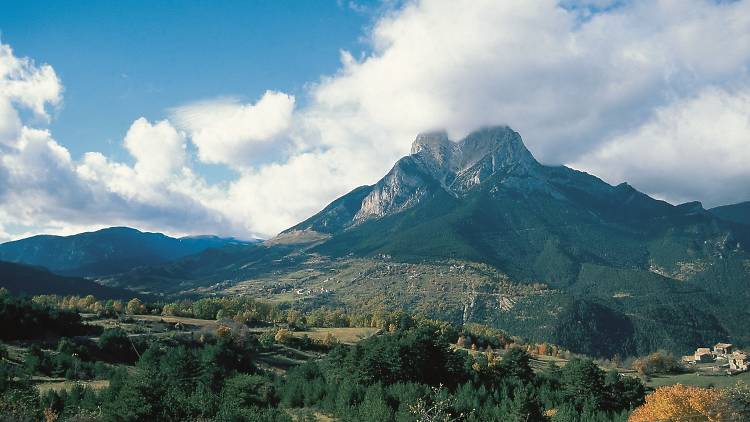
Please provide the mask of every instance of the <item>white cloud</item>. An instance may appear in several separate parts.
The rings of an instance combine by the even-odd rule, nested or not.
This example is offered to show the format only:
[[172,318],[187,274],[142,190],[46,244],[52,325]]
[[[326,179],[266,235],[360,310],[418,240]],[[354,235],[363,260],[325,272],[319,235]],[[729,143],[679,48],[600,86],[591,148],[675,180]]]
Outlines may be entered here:
[[30,109],[38,116],[47,118],[48,116],[45,108],[46,104],[57,105],[61,100],[62,86],[53,68],[47,64],[36,66],[34,62],[27,58],[16,58],[10,46],[0,43],[0,97],[6,101],[11,101]]
[[139,177],[151,183],[157,183],[163,181],[173,174],[185,164],[186,157],[184,136],[175,129],[168,121],[164,120],[152,125],[143,117],[136,120],[129,129],[124,140],[124,146],[136,160],[135,171]]
[[615,137],[595,151],[580,158],[573,166],[595,174],[613,183],[628,181],[637,187],[646,186],[651,193],[674,202],[701,199],[711,205],[722,204],[727,198],[750,199],[750,100],[750,89],[731,93],[724,90],[708,88],[691,98],[675,102],[657,110],[653,118],[631,132]]
[[[361,184],[375,182],[407,150],[417,132],[445,127],[454,139],[483,124],[507,124],[520,132],[534,154],[546,163],[573,163],[615,182],[628,180],[644,191],[677,201],[702,200],[711,205],[750,199],[750,175],[746,169],[750,131],[747,123],[750,89],[750,0],[723,2],[704,0],[565,1],[563,8],[554,0],[475,1],[423,0],[383,14],[369,33],[372,53],[362,56],[343,51],[340,71],[310,85],[305,107],[295,109],[295,97],[269,90],[254,104],[225,99],[191,103],[171,110],[169,120],[154,122],[138,118],[124,137],[123,147],[133,156],[134,165],[118,162],[93,151],[76,160],[46,132],[27,127],[17,110],[24,107],[43,119],[48,116],[45,107],[60,104],[62,88],[52,68],[14,57],[8,46],[0,48],[0,178],[0,236],[17,226],[61,231],[74,227],[121,224],[176,233],[211,232],[241,236],[272,235],[310,215],[337,196]],[[199,161],[226,165],[236,170],[236,180],[210,185],[192,168],[186,142],[196,145]]]
[[[576,14],[557,7],[553,0],[535,1],[475,1],[468,4],[448,1],[425,1],[413,4],[376,25],[372,38],[376,52],[360,61],[350,61],[337,76],[323,81],[315,91],[315,110],[338,118],[343,115],[384,130],[410,133],[442,126],[457,137],[480,125],[506,123],[519,130],[534,151],[544,162],[565,162],[587,150],[611,133],[627,130],[643,121],[655,105],[662,105],[673,97],[688,94],[707,84],[720,83],[745,75],[750,51],[750,2],[722,5],[696,0],[681,2],[638,2],[597,15],[582,24]],[[384,139],[379,142],[398,142],[401,152],[407,148],[403,139]],[[722,56],[717,58],[713,52],[722,50]]]
[[186,130],[197,147],[200,160],[209,163],[227,164],[234,167],[249,167],[258,161],[258,154],[263,155],[271,145],[278,147],[274,142],[290,126],[295,101],[294,97],[280,92],[268,91],[254,104],[243,104],[236,100],[226,99],[199,102],[173,109],[172,117],[178,126]]

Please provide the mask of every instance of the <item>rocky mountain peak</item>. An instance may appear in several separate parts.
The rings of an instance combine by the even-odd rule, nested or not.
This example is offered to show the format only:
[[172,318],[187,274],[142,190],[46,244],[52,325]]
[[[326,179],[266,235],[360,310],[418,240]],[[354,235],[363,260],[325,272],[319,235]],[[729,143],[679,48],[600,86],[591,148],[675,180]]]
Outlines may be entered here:
[[438,131],[434,132],[419,133],[412,145],[410,155],[415,155],[420,153],[431,154],[439,153],[448,151],[451,147],[451,143],[446,132],[444,131]]
[[[374,185],[366,187],[351,196],[347,206],[335,202],[317,216],[292,228],[298,230],[314,227],[328,232],[358,224],[371,219],[392,215],[417,205],[427,199],[446,194],[456,198],[464,197],[484,182],[493,179],[496,184],[527,191],[547,190],[540,170],[541,166],[526,148],[519,134],[506,126],[495,126],[476,130],[457,142],[450,139],[444,130],[419,134],[413,142],[410,155],[400,159],[388,173]],[[331,226],[328,222],[338,222]]]
[[484,159],[490,157],[499,158],[504,165],[517,164],[527,165],[538,163],[525,146],[519,134],[506,126],[495,126],[485,128],[472,132],[464,138],[455,142],[450,140],[445,132],[432,132],[419,134],[412,145],[411,155],[418,157],[430,167],[439,168],[447,172],[460,172],[468,169]]
[[430,174],[448,190],[455,193],[466,191],[497,172],[512,173],[519,175],[525,175],[539,165],[523,143],[519,134],[506,126],[495,126],[476,130],[457,142],[450,140],[445,132],[431,132],[418,135],[412,146],[411,156],[420,162],[425,171]]

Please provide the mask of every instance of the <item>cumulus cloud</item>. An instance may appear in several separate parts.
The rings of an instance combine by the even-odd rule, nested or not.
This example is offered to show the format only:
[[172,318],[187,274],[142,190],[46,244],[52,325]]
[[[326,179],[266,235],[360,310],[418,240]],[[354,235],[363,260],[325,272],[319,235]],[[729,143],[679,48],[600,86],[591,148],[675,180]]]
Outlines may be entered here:
[[186,157],[185,148],[185,138],[166,120],[151,124],[144,118],[139,118],[130,127],[124,139],[124,146],[136,160],[134,169],[138,176],[152,183],[162,181],[166,179],[185,164]]
[[48,118],[46,104],[57,105],[61,100],[62,86],[53,68],[47,64],[37,66],[30,58],[19,58],[14,55],[9,45],[0,44],[0,97],[7,102],[14,102],[33,111],[38,116]]
[[[675,1],[567,2],[563,5],[551,0],[535,1],[476,1],[468,3],[441,1],[418,1],[379,20],[370,36],[374,52],[358,60],[344,51],[340,72],[321,81],[311,92],[315,103],[301,113],[310,140],[317,133],[322,144],[346,155],[364,149],[378,150],[383,167],[367,166],[351,176],[351,186],[376,179],[395,158],[408,152],[408,140],[417,132],[443,127],[456,139],[478,126],[505,123],[519,131],[534,154],[543,162],[554,164],[574,163],[610,142],[633,142],[648,150],[647,141],[621,138],[623,134],[639,134],[643,126],[658,124],[655,114],[664,108],[690,101],[709,101],[698,93],[708,89],[733,91],[747,89],[750,60],[750,2]],[[740,187],[750,185],[750,179],[733,179],[732,188],[683,190],[682,186],[694,183],[684,172],[663,180],[639,178],[638,185],[644,191],[671,198],[704,200],[710,205],[740,201],[750,196]],[[723,136],[712,136],[713,148],[704,148],[706,175],[714,187],[725,185],[724,172],[711,166],[747,146],[728,139],[750,139],[750,134],[737,125],[714,128]],[[603,171],[624,172],[635,168],[628,162],[611,160]],[[691,148],[672,131],[664,142],[679,148]],[[737,113],[726,102],[715,107],[713,117]],[[582,19],[580,8],[601,10]],[[620,158],[638,162],[636,153]],[[332,164],[346,174],[346,164]],[[625,179],[636,179],[638,175],[623,175]],[[678,160],[674,155],[663,159]]]
[[208,163],[225,164],[235,167],[248,167],[268,153],[269,146],[278,149],[279,136],[290,127],[295,101],[294,97],[280,92],[268,91],[254,104],[243,104],[233,99],[223,99],[199,102],[175,108],[171,116],[176,124],[188,132],[193,143],[197,146],[200,160]]
[[15,57],[8,46],[2,45],[0,57],[0,146],[0,236],[5,239],[41,232],[66,234],[113,225],[129,225],[154,230],[162,230],[177,234],[209,231],[221,234],[250,234],[246,227],[236,224],[210,206],[218,189],[207,185],[186,166],[185,136],[167,121],[152,123],[142,118],[135,121],[123,139],[123,145],[136,162],[132,165],[112,161],[98,152],[88,152],[79,160],[74,159],[66,148],[58,143],[48,130],[28,126],[21,117],[21,109],[29,109],[36,117],[48,117],[47,107],[59,104],[62,86],[50,65],[37,65],[28,59]]
[[682,202],[699,198],[712,205],[719,204],[727,198],[750,199],[750,102],[750,89],[730,93],[722,89],[707,88],[694,97],[672,103],[657,110],[652,118],[635,130],[616,137],[593,152],[584,156],[572,165],[598,175],[613,183],[629,181],[636,186],[647,186],[652,193],[673,202]]
[[[0,171],[0,216],[5,224],[0,232],[8,234],[10,224],[64,229],[89,224],[126,224],[178,233],[211,232],[241,236],[272,235],[319,210],[329,201],[358,185],[375,182],[408,148],[417,132],[443,128],[456,139],[479,126],[506,123],[521,133],[530,149],[541,161],[552,164],[568,163],[614,182],[629,181],[643,191],[674,201],[701,200],[710,205],[750,200],[748,162],[750,75],[750,0],[723,2],[704,0],[611,1],[607,0],[472,1],[422,0],[385,12],[367,33],[371,52],[365,55],[342,51],[340,70],[309,85],[304,107],[296,107],[294,96],[269,90],[254,104],[231,99],[201,101],[175,107],[164,121],[135,120],[122,142],[135,164],[119,163],[95,151],[75,159],[44,130],[30,128],[17,111],[24,107],[43,120],[49,116],[46,107],[60,104],[62,87],[52,67],[14,56],[8,46],[0,48],[0,148],[5,148]],[[199,161],[229,166],[235,170],[236,179],[216,184],[207,183],[192,166],[186,143],[194,143]]]

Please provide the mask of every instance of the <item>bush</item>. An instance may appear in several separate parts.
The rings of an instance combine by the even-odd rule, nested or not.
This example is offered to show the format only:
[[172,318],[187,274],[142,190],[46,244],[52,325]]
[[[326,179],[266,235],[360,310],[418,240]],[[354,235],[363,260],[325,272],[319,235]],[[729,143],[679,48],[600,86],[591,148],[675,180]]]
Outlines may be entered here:
[[683,372],[684,368],[679,360],[670,353],[662,351],[657,351],[646,356],[635,360],[631,367],[641,375],[666,374],[672,373]]
[[274,343],[275,339],[275,335],[273,332],[269,331],[264,331],[258,338],[261,346],[265,348],[267,348],[271,347]]
[[280,328],[277,332],[274,337],[275,342],[281,344],[285,344],[289,342],[293,336],[289,330],[285,328]]

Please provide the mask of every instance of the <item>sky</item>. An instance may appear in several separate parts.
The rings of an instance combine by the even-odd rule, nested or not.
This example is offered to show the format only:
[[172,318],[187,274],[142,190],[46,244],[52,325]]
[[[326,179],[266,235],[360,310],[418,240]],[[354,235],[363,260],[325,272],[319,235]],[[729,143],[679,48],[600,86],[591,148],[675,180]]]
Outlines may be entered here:
[[642,191],[673,203],[699,200],[707,207],[750,200],[750,0],[549,0],[465,1],[443,0],[360,2],[342,0],[325,2],[169,1],[0,2],[0,242],[40,233],[67,234],[119,225],[177,235],[208,233],[241,238],[269,237],[311,215],[353,187],[376,182],[408,150],[417,133],[444,128],[455,141],[480,126],[506,124],[518,131],[533,154],[544,164],[565,164],[616,184],[626,181]]

